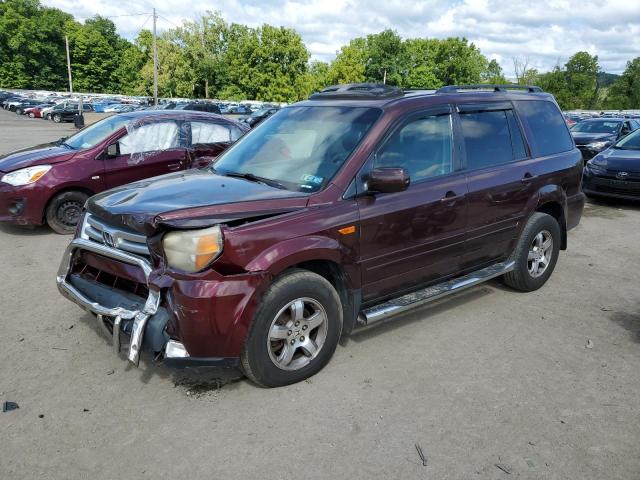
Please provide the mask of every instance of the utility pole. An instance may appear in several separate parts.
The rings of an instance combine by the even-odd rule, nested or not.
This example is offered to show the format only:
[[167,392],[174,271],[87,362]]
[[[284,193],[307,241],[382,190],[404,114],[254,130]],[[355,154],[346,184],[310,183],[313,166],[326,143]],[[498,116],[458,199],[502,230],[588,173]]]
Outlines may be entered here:
[[153,71],[154,93],[154,105],[158,106],[158,77],[157,42],[156,27],[157,17],[156,10],[157,9],[153,8]]
[[68,73],[69,89],[69,93],[72,94],[73,92],[72,76],[70,60],[70,58],[68,36],[65,35],[66,53],[67,61]]

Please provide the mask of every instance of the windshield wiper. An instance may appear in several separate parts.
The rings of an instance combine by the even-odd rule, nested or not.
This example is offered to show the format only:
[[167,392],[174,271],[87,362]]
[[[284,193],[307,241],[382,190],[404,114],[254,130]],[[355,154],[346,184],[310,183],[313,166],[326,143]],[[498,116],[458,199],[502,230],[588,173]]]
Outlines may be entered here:
[[274,180],[263,177],[257,176],[251,173],[231,172],[232,171],[223,172],[219,172],[214,169],[214,172],[221,175],[237,178],[241,178],[250,181],[258,183],[262,183],[273,187],[286,190],[287,188],[281,183]]

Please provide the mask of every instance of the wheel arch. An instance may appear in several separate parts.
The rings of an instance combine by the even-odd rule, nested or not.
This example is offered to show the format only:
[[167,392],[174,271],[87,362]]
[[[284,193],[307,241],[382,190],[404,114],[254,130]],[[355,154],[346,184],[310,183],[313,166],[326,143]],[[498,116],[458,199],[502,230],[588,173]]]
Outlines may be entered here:
[[535,211],[550,215],[557,221],[560,227],[561,235],[561,250],[567,250],[567,235],[566,220],[565,209],[561,203],[555,200],[551,200],[539,204]]

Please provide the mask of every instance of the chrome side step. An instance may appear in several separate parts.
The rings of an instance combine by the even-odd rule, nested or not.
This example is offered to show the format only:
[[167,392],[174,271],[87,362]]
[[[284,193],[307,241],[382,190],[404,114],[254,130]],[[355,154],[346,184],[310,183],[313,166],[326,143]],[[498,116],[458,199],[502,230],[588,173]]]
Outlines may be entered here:
[[507,273],[514,269],[515,262],[510,261],[499,263],[457,278],[411,293],[392,299],[364,310],[360,314],[359,319],[359,323],[365,325],[370,325],[384,320],[389,317],[424,304],[461,291]]

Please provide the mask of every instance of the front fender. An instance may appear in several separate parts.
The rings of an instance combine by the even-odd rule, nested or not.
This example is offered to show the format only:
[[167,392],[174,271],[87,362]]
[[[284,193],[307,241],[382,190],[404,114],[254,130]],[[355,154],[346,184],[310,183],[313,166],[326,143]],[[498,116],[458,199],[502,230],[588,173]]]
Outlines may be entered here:
[[352,263],[348,258],[348,253],[343,245],[333,238],[322,236],[305,236],[282,241],[268,248],[255,257],[245,268],[248,272],[267,271],[273,275],[277,275],[289,267],[306,261],[319,260],[327,260],[337,264]]

